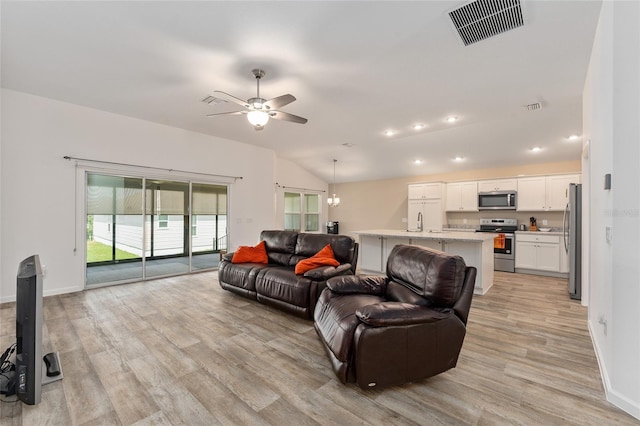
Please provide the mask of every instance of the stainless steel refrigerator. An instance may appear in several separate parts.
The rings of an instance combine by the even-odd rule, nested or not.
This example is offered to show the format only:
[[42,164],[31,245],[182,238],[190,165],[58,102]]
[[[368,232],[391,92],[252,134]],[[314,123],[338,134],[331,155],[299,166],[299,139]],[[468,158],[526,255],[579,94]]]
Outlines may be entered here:
[[571,298],[581,300],[581,261],[582,229],[581,213],[582,201],[582,185],[571,183],[569,189],[569,201],[565,209],[563,224],[564,248],[568,255],[569,269],[569,275],[568,290]]

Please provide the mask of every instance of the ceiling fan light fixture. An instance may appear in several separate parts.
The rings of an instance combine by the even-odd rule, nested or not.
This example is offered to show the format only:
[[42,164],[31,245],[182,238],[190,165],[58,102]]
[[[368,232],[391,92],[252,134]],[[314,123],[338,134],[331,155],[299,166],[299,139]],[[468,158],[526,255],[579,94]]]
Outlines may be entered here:
[[269,120],[269,114],[263,111],[258,110],[254,110],[247,113],[247,118],[250,123],[254,126],[264,126]]

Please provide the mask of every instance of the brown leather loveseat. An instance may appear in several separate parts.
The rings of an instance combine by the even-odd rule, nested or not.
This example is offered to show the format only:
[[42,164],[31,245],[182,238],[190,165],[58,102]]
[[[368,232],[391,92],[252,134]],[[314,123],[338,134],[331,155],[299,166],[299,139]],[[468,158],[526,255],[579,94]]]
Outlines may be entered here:
[[338,378],[344,383],[355,382],[362,388],[383,387],[420,380],[443,372],[455,366],[463,343],[476,277],[476,267],[467,267],[461,257],[417,246],[396,245],[390,254],[387,265],[387,276],[344,276],[330,279],[315,308],[315,326]]
[[[326,285],[326,279],[341,275],[351,275],[355,273],[358,254],[358,244],[350,236],[331,234],[316,234],[279,230],[264,230],[259,237],[265,244],[269,263],[232,263],[233,253],[225,254],[219,266],[218,277],[220,285],[224,289],[308,319],[312,318],[317,299]],[[331,245],[335,259],[340,263],[337,267],[324,266],[309,270],[302,275],[295,275],[295,267],[298,262],[313,256],[327,245]]]

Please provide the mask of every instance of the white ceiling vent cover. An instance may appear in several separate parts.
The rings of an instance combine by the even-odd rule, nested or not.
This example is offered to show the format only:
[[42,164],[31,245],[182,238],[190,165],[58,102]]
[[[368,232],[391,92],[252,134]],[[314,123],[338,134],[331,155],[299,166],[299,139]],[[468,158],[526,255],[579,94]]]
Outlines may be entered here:
[[450,12],[449,15],[456,30],[466,46],[521,26],[524,24],[520,0],[476,0]]

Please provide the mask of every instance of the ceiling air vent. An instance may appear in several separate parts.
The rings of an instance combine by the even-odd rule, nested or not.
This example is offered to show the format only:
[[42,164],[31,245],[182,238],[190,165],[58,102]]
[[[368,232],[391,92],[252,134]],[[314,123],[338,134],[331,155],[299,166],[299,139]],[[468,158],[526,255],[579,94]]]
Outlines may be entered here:
[[201,102],[208,104],[219,104],[226,103],[227,101],[223,99],[217,98],[212,96],[208,96],[201,100]]
[[534,111],[542,109],[542,104],[539,102],[535,102],[537,103],[527,104],[529,105],[524,105],[524,109],[527,111]]
[[518,27],[524,24],[521,5],[521,0],[476,0],[450,12],[449,15],[457,32],[466,46]]

